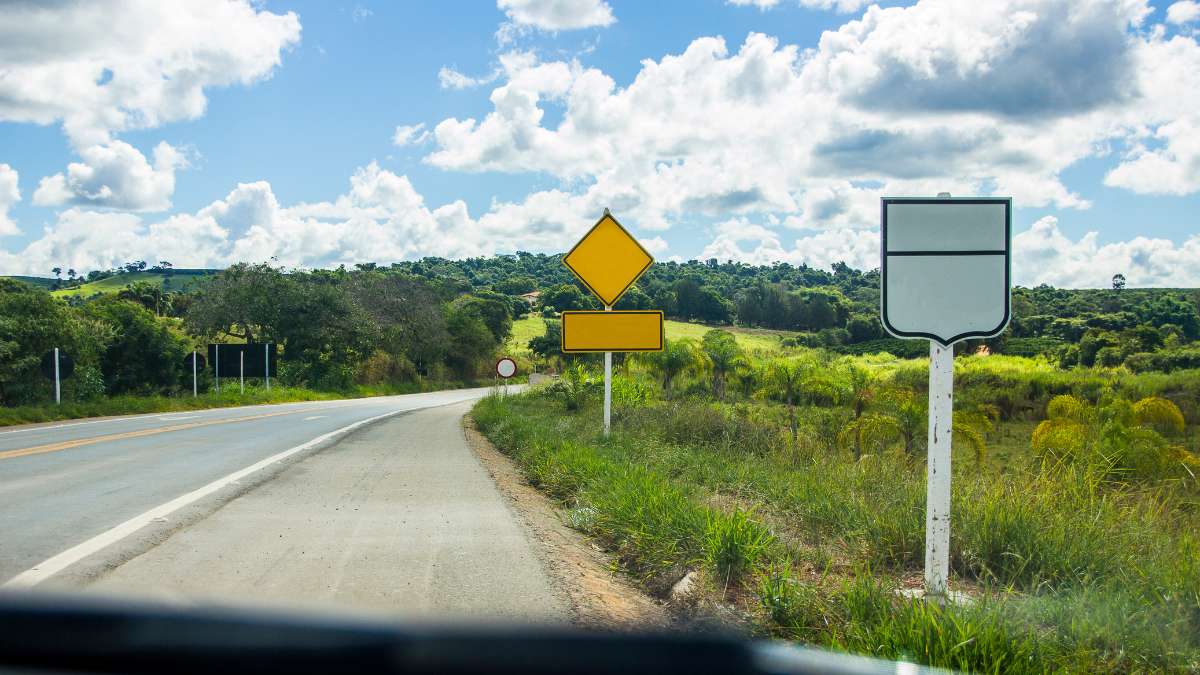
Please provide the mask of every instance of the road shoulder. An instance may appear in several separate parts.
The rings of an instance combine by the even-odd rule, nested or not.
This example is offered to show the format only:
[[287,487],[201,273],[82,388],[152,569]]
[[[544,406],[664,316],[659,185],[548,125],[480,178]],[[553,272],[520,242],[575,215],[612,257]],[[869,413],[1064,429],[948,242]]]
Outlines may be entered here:
[[553,582],[568,598],[576,624],[590,628],[628,630],[665,629],[672,625],[671,615],[662,604],[639,590],[617,572],[611,558],[584,535],[565,524],[562,510],[548,497],[529,484],[513,461],[493,446],[474,426],[473,419],[468,415],[463,417],[463,431],[469,445],[513,511],[533,536],[535,552],[541,559]]

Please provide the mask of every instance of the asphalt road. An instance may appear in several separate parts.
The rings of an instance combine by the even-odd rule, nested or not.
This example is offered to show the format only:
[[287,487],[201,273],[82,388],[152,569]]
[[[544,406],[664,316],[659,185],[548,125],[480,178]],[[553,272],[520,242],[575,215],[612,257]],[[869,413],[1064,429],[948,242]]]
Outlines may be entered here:
[[0,583],[11,588],[69,583],[115,588],[165,589],[179,592],[260,593],[265,597],[303,596],[431,610],[469,610],[492,586],[512,589],[505,597],[488,600],[497,614],[522,614],[522,607],[541,602],[541,614],[556,615],[563,609],[540,572],[525,534],[463,440],[458,424],[468,402],[487,394],[486,388],[378,398],[247,407],[83,421],[0,430]]

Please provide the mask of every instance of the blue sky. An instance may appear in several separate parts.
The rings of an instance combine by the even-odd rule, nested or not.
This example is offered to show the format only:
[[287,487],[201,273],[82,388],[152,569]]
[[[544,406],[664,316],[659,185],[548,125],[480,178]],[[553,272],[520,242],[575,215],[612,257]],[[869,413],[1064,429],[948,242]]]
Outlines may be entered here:
[[[55,264],[87,271],[151,256],[191,267],[270,259],[302,268],[435,255],[457,257],[523,250],[564,251],[607,205],[662,258],[730,257],[759,264],[778,260],[826,267],[840,258],[862,268],[876,265],[879,196],[947,191],[1014,196],[1018,281],[1096,287],[1120,271],[1135,285],[1200,285],[1200,145],[1199,7],[1193,2],[1160,3],[997,0],[981,12],[950,2],[868,4],[857,0],[633,2],[590,0],[506,0],[462,3],[378,2],[155,3],[109,0],[86,9],[15,2],[0,20],[0,273],[45,273]],[[416,127],[406,144],[396,144],[397,127]]]

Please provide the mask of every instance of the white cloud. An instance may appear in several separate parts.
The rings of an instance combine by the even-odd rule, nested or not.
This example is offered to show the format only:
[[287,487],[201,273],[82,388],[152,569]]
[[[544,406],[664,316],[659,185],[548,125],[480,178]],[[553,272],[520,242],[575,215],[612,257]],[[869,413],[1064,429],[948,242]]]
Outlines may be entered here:
[[401,147],[411,145],[419,145],[427,141],[431,135],[429,131],[425,130],[425,123],[420,123],[415,125],[403,125],[397,126],[392,140],[394,145]]
[[351,17],[354,22],[358,22],[363,21],[372,16],[375,12],[361,5],[356,5],[351,12]]
[[1168,23],[1179,25],[1190,23],[1200,17],[1200,4],[1194,0],[1181,0],[1170,5],[1167,10],[1166,15]]
[[[846,13],[855,11],[869,4],[869,0],[796,0],[796,4],[806,8],[827,10],[834,9],[839,12]],[[761,10],[767,10],[778,6],[781,0],[726,0],[728,4],[739,6],[753,6]]]
[[136,148],[124,142],[115,140],[105,145],[96,145],[85,148],[80,152],[82,162],[69,164],[66,172],[43,178],[33,194],[33,203],[42,206],[74,205],[140,211],[161,211],[170,207],[175,184],[175,170],[188,164],[180,152],[165,142],[161,142],[155,147],[153,166]]
[[497,0],[497,7],[505,12],[511,22],[520,26],[530,26],[547,31],[572,30],[593,27],[605,27],[617,21],[610,6],[602,0]]
[[1027,285],[1042,283],[1063,287],[1108,287],[1114,274],[1124,274],[1130,286],[1153,287],[1195,287],[1200,285],[1200,235],[1194,235],[1179,245],[1169,240],[1139,237],[1128,241],[1100,244],[1098,232],[1089,232],[1077,241],[1072,241],[1060,231],[1056,218],[1048,216],[1036,222],[1030,229],[1015,236],[1013,242],[1014,251],[1013,270],[1016,283]]
[[503,73],[498,69],[486,76],[472,77],[464,74],[452,68],[443,66],[438,73],[439,85],[444,89],[463,89],[472,88],[493,82]]
[[879,239],[876,231],[840,228],[821,231],[813,235],[796,238],[789,249],[782,244],[780,236],[776,231],[743,219],[732,219],[716,225],[716,238],[700,252],[699,259],[716,258],[721,261],[732,260],[758,265],[768,265],[777,261],[828,269],[835,263],[842,262],[859,269],[871,269],[879,266]]
[[19,173],[7,164],[0,163],[0,236],[20,234],[17,226],[8,216],[8,211],[10,207],[21,199],[18,185]]
[[265,11],[245,0],[181,0],[172,3],[153,0],[102,0],[94,2],[8,2],[0,14],[0,120],[49,124],[61,121],[72,142],[80,148],[109,142],[111,132],[154,127],[166,122],[200,117],[206,106],[206,87],[253,83],[270,75],[281,59],[281,52],[300,41],[300,21],[294,13],[280,15]]

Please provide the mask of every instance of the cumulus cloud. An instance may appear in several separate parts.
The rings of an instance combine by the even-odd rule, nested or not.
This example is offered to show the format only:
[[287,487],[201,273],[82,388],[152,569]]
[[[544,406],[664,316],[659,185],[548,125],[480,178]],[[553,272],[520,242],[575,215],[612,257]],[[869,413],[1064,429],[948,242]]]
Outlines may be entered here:
[[511,22],[519,26],[528,26],[547,31],[573,30],[594,27],[605,27],[617,21],[610,6],[602,0],[497,0],[497,7],[504,11]]
[[716,258],[721,261],[732,260],[757,265],[768,265],[777,261],[827,269],[839,261],[860,269],[872,269],[879,266],[879,239],[876,231],[848,229],[830,229],[794,239],[790,248],[783,246],[779,232],[743,218],[725,221],[715,226],[715,238],[701,252],[699,259]]
[[1181,0],[1170,5],[1167,10],[1166,16],[1168,23],[1179,25],[1187,24],[1200,18],[1200,4],[1194,0]]
[[122,141],[113,141],[107,144],[91,146],[80,151],[82,162],[69,164],[66,172],[43,178],[33,194],[33,204],[44,206],[73,205],[139,211],[161,211],[170,207],[175,184],[175,170],[187,165],[186,159],[178,150],[162,141],[154,149],[154,164],[150,163],[136,148]]
[[1138,237],[1128,241],[1100,244],[1098,233],[1093,231],[1074,241],[1060,232],[1056,217],[1048,216],[1039,220],[1028,230],[1013,237],[1013,273],[1017,283],[1025,285],[1044,283],[1064,287],[1108,287],[1114,274],[1124,274],[1130,286],[1196,287],[1200,284],[1200,235],[1193,235],[1180,245],[1165,239]]
[[[168,259],[180,266],[223,266],[236,262],[277,260],[280,264],[303,267],[324,267],[367,261],[387,262],[430,255],[459,258],[520,250],[562,251],[585,232],[602,209],[585,197],[554,190],[533,193],[520,202],[497,202],[476,219],[461,200],[435,207],[429,206],[410,180],[371,163],[352,174],[347,192],[332,201],[282,205],[266,181],[239,184],[224,197],[192,213],[182,213],[155,220],[134,214],[72,207],[58,213],[57,220],[19,254],[0,253],[0,268],[6,273],[38,272],[58,264],[84,270],[111,267],[132,259]],[[666,242],[650,239],[650,245],[662,251]]]
[[8,216],[8,211],[10,207],[21,199],[18,185],[19,173],[7,164],[0,164],[0,236],[20,234],[17,226]]
[[109,142],[111,132],[153,127],[169,121],[197,118],[205,111],[207,87],[249,83],[268,77],[281,60],[281,52],[299,41],[301,25],[295,13],[272,14],[245,0],[188,0],[166,3],[149,0],[103,0],[96,2],[37,2],[21,0],[6,3],[0,18],[0,120],[49,124],[61,121],[72,142],[83,147]]

